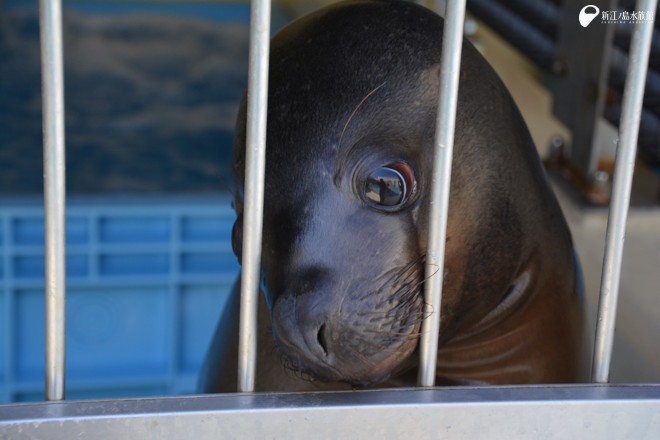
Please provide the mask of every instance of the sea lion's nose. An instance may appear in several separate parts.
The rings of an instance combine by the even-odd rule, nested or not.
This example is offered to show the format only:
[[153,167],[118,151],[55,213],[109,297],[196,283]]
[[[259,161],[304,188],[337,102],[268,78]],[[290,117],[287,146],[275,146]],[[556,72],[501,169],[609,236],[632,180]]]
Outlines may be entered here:
[[327,328],[325,323],[323,323],[319,328],[316,334],[316,340],[318,344],[322,349],[325,355],[327,356],[328,354],[328,350],[329,342],[327,338],[327,334],[326,332]]
[[319,300],[324,295],[318,291],[308,291],[305,295],[282,297],[276,302],[273,312],[273,329],[279,347],[296,366],[312,372],[318,377],[324,380],[340,380],[342,375],[341,371],[346,359],[353,359],[356,353],[350,353],[351,346],[346,341],[346,335],[353,333],[338,316],[338,311],[334,304]]
[[341,301],[337,296],[331,271],[318,267],[310,267],[296,272],[295,276],[287,285],[286,291],[282,294],[273,310],[273,327],[281,342],[294,345],[303,357],[327,361],[331,351],[332,342],[330,338],[338,333],[334,329],[333,322],[339,321],[339,312]]
[[344,348],[348,346],[343,339],[346,332],[351,332],[345,326],[340,314],[342,300],[335,277],[331,271],[318,267],[312,267],[296,271],[296,276],[291,279],[284,292],[279,295],[273,307],[273,328],[279,347],[296,363],[307,366],[314,365],[318,368],[334,368],[346,354]]

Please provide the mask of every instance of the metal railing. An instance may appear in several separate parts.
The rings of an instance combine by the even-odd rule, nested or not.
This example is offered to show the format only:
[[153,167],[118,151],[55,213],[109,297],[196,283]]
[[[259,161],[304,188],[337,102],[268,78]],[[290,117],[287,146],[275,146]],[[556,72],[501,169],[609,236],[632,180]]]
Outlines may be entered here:
[[270,38],[270,18],[271,4],[270,0],[259,0],[252,3],[250,27],[247,117],[246,138],[246,156],[244,210],[244,233],[242,255],[241,292],[239,335],[238,385],[239,391],[253,391],[255,382],[257,342],[257,315],[260,278],[261,246],[264,190],[268,78]]
[[465,11],[465,0],[449,1],[446,6],[445,23],[443,34],[437,120],[435,139],[435,153],[432,178],[425,276],[425,318],[422,324],[420,342],[420,364],[418,382],[419,386],[429,387],[435,384],[443,280],[444,276],[433,276],[434,273],[443,274],[450,187],[456,110],[458,98],[459,76],[463,36],[463,27]]
[[61,5],[61,0],[40,0],[39,6],[40,16],[42,75],[44,160],[45,255],[45,296],[46,312],[45,395],[47,400],[63,400],[65,392],[65,305],[66,301],[65,240],[65,153],[63,55]]
[[493,388],[426,388],[314,393],[243,393],[97,402],[73,401],[25,404],[0,409],[0,439],[36,438],[53,440],[88,439],[100,440],[187,439],[350,439],[369,440],[398,439],[439,439],[447,440],[484,439],[528,440],[537,438],[562,440],[569,439],[591,440],[614,439],[656,440],[660,427],[660,385],[650,386],[501,387]]
[[[40,9],[42,32],[42,64],[44,107],[44,155],[46,238],[46,320],[47,324],[46,365],[46,399],[61,400],[64,396],[64,306],[65,300],[64,239],[64,146],[61,11],[60,0],[41,0]],[[253,391],[256,368],[256,323],[260,268],[266,137],[266,121],[271,2],[267,0],[253,0],[251,16],[244,226],[239,359],[239,391]],[[432,194],[427,257],[427,279],[425,289],[428,318],[424,320],[420,345],[420,386],[434,386],[442,284],[442,277],[428,276],[444,267],[444,250],[460,60],[465,1],[447,3],[440,76],[440,88]],[[642,21],[635,26],[631,47],[631,60],[628,71],[612,200],[610,210],[592,374],[594,382],[607,382],[611,356],[618,287],[624,236],[642,101],[653,27],[653,21]],[[639,5],[642,10],[655,10],[658,0],[645,0]]]
[[[654,27],[653,21],[641,21],[634,26],[630,49],[630,58],[625,85],[619,135],[619,142],[616,155],[612,192],[608,221],[598,314],[592,370],[592,381],[603,383],[608,381],[614,334],[625,230],[629,205],[639,129],[652,35]],[[638,3],[641,11],[656,11],[657,0],[643,0]]]
[[[356,430],[346,437],[381,438],[394,436],[403,429],[406,437],[427,437],[454,430],[448,438],[463,438],[482,429],[507,438],[529,438],[540,432],[555,436],[589,428],[584,425],[566,426],[568,413],[577,408],[595,425],[584,438],[599,438],[625,432],[635,438],[651,438],[660,431],[660,385],[630,386],[585,385],[569,387],[503,387],[389,390],[356,392],[248,394],[125,400],[89,403],[83,402],[40,403],[0,407],[0,439],[18,433],[35,436],[45,432],[54,438],[69,438],[82,433],[93,434],[97,438],[142,438],[149,433],[200,437],[217,433],[250,435],[288,433],[295,438],[310,430],[310,422],[315,428],[334,428],[326,434],[333,438],[348,427]],[[49,401],[64,399],[64,151],[61,16],[59,0],[41,0],[44,114],[47,334],[46,355],[46,396]],[[270,0],[252,0],[245,208],[239,378],[240,391],[254,390],[256,339],[256,307],[259,283],[268,72]],[[637,24],[634,34],[623,109],[621,138],[614,180],[615,190],[611,207],[593,366],[593,381],[606,383],[609,371],[621,256],[644,80],[653,22]],[[429,271],[442,270],[453,138],[465,1],[448,2],[441,66],[440,108],[436,139],[436,160],[434,166],[433,210],[429,230]],[[442,277],[429,277],[438,283],[427,282],[426,293],[431,318],[424,321],[419,385],[427,387],[433,386],[440,311]],[[657,0],[645,0],[640,7],[655,11]],[[615,426],[608,422],[610,414],[623,414]],[[309,420],[309,424],[295,426],[292,420]],[[641,417],[646,424],[635,423]]]
[[[42,49],[44,112],[44,174],[45,178],[47,338],[46,351],[46,395],[48,400],[61,400],[64,395],[64,307],[65,300],[64,241],[64,147],[61,6],[59,0],[41,0]],[[239,391],[253,391],[256,366],[256,305],[258,300],[265,163],[270,18],[271,0],[253,0],[251,20],[247,135],[242,287],[241,296],[241,324],[239,356]],[[620,145],[618,150],[602,283],[593,367],[593,381],[606,383],[611,355],[619,276],[635,151],[653,25],[653,21],[642,21],[636,25],[631,45],[631,57],[624,100]],[[428,242],[427,275],[444,266],[444,249],[454,131],[465,1],[448,2],[441,64],[439,106],[436,137],[436,148]],[[440,313],[442,277],[427,277],[425,292],[429,318],[425,319],[422,334],[419,385],[433,387]],[[641,5],[642,10],[655,10],[657,0],[644,0]]]

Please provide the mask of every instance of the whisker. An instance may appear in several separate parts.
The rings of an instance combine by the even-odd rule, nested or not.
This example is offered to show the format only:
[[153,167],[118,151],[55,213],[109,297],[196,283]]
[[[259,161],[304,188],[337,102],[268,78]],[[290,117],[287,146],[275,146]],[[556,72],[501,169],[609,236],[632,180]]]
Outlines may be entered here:
[[383,83],[372,90],[362,99],[353,111],[346,122],[343,128],[339,139],[338,144],[337,150],[339,150],[343,139],[344,134],[349,124],[356,113],[363,103],[373,94],[380,88],[385,85],[385,81]]
[[423,266],[425,259],[425,255],[422,255],[416,260],[411,263],[403,269],[397,277],[393,280],[393,284],[398,284],[403,276],[406,275],[406,278],[402,281],[405,283],[409,279],[417,274],[419,270]]

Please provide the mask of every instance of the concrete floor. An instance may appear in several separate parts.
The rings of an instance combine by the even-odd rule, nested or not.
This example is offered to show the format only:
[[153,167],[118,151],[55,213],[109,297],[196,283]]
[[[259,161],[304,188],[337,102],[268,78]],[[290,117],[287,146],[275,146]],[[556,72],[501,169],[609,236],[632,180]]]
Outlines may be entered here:
[[[653,207],[633,207],[629,214],[621,279],[616,331],[610,377],[611,382],[660,382],[660,206]],[[535,67],[484,26],[480,24],[475,39],[477,45],[508,86],[527,122],[540,154],[544,157],[551,138],[557,134],[570,140],[570,132],[552,116],[552,96],[542,84],[542,79]],[[607,209],[586,207],[558,187],[554,187],[572,232],[576,249],[582,264],[586,294],[585,306],[588,324],[589,340],[593,341],[607,219]],[[600,129],[604,139],[616,133],[614,129],[602,123]]]

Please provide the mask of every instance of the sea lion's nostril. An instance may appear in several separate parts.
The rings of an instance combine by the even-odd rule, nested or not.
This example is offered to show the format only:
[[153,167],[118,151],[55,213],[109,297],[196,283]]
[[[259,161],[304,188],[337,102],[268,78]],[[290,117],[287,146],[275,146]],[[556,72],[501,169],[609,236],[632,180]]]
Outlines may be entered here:
[[322,324],[317,334],[317,340],[323,351],[326,356],[328,355],[327,343],[326,334],[326,325]]

